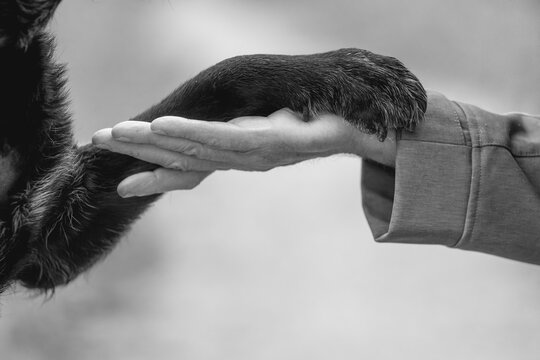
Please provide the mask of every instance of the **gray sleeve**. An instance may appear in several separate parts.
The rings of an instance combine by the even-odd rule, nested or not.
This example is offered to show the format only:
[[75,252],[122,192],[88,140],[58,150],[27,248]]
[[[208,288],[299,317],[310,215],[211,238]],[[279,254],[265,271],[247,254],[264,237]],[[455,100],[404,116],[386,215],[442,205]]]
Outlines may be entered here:
[[523,114],[493,114],[468,104],[455,103],[436,93],[430,93],[426,118],[414,133],[403,132],[398,134],[396,168],[392,169],[364,160],[362,174],[362,194],[365,213],[376,241],[383,242],[437,244],[492,254],[530,263],[540,264],[540,117]]

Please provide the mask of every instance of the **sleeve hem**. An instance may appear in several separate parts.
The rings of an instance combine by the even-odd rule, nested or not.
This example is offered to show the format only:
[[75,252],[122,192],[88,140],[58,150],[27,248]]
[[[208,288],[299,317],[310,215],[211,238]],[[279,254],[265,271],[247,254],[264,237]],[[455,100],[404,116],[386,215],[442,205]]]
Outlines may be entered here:
[[403,132],[397,144],[396,172],[364,161],[362,179],[364,210],[376,241],[384,242],[434,244],[454,246],[460,242],[468,225],[467,220],[473,181],[478,181],[473,177],[472,160],[472,150],[467,123],[460,108],[440,94],[430,93],[428,107],[425,120],[414,133]]

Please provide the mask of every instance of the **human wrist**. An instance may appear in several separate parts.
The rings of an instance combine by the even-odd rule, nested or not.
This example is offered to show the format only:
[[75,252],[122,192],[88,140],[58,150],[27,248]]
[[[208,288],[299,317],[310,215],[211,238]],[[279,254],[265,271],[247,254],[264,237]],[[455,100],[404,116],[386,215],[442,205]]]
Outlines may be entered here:
[[357,130],[352,133],[351,148],[349,152],[356,155],[390,167],[395,167],[395,163],[397,151],[396,131],[393,129],[389,129],[387,136],[384,141],[380,141],[375,134],[367,134]]

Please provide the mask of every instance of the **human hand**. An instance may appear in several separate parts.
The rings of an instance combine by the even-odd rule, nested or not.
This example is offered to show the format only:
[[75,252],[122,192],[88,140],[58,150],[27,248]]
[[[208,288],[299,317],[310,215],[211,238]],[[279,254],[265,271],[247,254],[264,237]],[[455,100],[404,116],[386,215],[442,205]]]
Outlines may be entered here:
[[189,185],[197,184],[212,171],[234,169],[253,171],[265,171],[275,167],[293,164],[309,159],[341,153],[350,153],[364,156],[389,166],[393,166],[395,155],[395,136],[391,132],[385,142],[379,142],[375,136],[362,133],[338,116],[330,114],[323,114],[305,123],[298,114],[286,109],[282,109],[266,117],[253,116],[236,118],[226,123],[194,120],[168,116],[156,119],[152,123],[129,121],[117,124],[114,128],[101,130],[94,135],[93,142],[97,146],[128,155],[163,166],[152,173],[137,174],[124,180],[119,186],[119,194],[124,195],[146,195],[184,187],[186,175],[190,177]]

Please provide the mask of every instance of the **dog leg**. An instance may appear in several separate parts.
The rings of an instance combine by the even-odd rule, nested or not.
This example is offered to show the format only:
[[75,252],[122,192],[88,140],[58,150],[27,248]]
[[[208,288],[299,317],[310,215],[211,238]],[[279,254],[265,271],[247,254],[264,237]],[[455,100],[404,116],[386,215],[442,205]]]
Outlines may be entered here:
[[426,93],[420,82],[399,60],[358,49],[343,49],[335,51],[311,55],[292,56],[274,55],[255,55],[234,57],[223,61],[202,72],[176,90],[160,103],[159,107],[167,109],[168,114],[203,120],[226,121],[239,116],[255,115],[264,116],[285,107],[304,115],[306,120],[322,112],[334,113],[341,116],[362,131],[376,134],[382,141],[386,136],[388,128],[411,130],[423,117],[427,104]]

